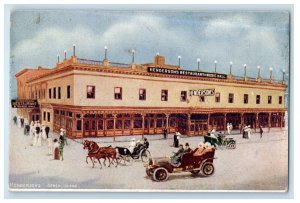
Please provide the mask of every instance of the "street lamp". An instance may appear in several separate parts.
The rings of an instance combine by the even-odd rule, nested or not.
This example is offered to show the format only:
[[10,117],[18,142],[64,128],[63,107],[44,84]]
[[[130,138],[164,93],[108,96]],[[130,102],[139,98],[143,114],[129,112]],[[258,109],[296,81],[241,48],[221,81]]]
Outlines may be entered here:
[[200,70],[200,65],[201,59],[199,58],[197,58],[198,70],[199,72]]
[[73,54],[74,58],[76,55],[75,51],[76,45],[77,44],[73,44]]
[[57,63],[61,62],[60,61],[60,57],[58,53],[57,55]]
[[271,67],[269,68],[270,72],[270,80],[272,80],[272,74],[273,68]]
[[244,64],[244,77],[246,77],[246,74],[247,64]]
[[260,78],[260,73],[261,67],[259,66],[257,66],[258,72],[258,78]]
[[230,76],[232,73],[232,67],[233,63],[234,62],[230,61]]
[[66,60],[67,55],[67,51],[65,49],[64,51],[64,60]]
[[107,60],[107,53],[108,47],[106,46],[104,46],[105,55],[104,59]]
[[156,56],[159,56],[159,52],[156,52]]
[[178,56],[178,65],[180,68],[181,64],[181,56]]
[[282,82],[283,80],[284,82],[285,76],[285,69],[282,70],[283,76]]
[[217,71],[217,65],[218,61],[216,60],[214,61],[215,67],[215,74]]
[[132,64],[134,64],[134,61],[135,57],[134,59],[135,55],[135,50],[133,49],[131,50],[132,54]]

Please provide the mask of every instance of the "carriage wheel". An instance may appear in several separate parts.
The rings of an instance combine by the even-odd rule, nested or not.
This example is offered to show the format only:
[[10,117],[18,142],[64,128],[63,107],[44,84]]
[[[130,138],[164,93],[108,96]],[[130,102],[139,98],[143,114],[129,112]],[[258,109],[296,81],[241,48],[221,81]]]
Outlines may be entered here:
[[153,174],[153,179],[156,181],[165,181],[167,180],[169,175],[168,176],[168,171],[164,168],[161,167],[156,169],[155,170]]
[[142,162],[147,163],[148,163],[150,158],[151,158],[151,155],[149,151],[147,150],[143,150],[141,153],[140,157],[141,157]]
[[199,174],[200,170],[193,170],[190,172],[194,175],[195,175]]
[[234,142],[232,142],[228,144],[227,147],[229,149],[235,149],[236,147],[236,143]]
[[204,176],[209,176],[213,174],[214,172],[214,167],[213,163],[209,162],[205,162],[207,163],[204,163],[202,167],[202,171],[201,171]]

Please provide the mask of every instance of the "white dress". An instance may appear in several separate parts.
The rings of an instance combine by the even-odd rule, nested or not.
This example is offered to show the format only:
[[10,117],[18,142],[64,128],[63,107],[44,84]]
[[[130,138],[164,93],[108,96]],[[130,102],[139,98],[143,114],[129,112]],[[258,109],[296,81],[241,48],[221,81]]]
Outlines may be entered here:
[[37,146],[38,135],[35,131],[34,134],[33,141],[32,145],[34,146]]
[[48,151],[48,155],[52,155],[53,151],[53,142],[51,137],[48,137],[47,141]]
[[43,126],[41,127],[42,131],[42,136],[43,140],[46,140],[47,138],[45,130],[45,126]]

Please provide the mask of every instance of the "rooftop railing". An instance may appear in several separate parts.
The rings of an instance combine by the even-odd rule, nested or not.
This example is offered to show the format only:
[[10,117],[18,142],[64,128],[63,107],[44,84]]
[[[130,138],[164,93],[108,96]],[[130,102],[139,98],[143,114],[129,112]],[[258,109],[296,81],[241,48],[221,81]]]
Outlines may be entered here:
[[99,65],[103,65],[103,61],[92,60],[88,59],[77,58],[77,63],[84,64]]

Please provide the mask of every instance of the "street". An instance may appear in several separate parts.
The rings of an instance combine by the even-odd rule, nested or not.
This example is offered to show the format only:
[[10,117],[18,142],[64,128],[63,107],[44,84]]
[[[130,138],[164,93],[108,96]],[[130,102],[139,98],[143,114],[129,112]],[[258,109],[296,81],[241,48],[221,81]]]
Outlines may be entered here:
[[[9,182],[11,189],[70,189],[133,190],[137,191],[152,190],[158,191],[167,190],[242,190],[286,190],[288,183],[288,134],[287,129],[271,129],[271,133],[267,133],[267,128],[261,140],[258,133],[254,133],[250,140],[242,139],[241,133],[229,136],[237,140],[237,148],[232,150],[230,149],[217,149],[214,162],[215,172],[211,177],[192,176],[189,172],[170,174],[169,179],[165,182],[156,182],[147,177],[142,161],[135,161],[130,165],[122,165],[109,167],[104,166],[102,170],[97,162],[92,169],[92,163],[86,164],[85,159],[87,151],[83,149],[83,145],[72,140],[68,139],[68,144],[64,149],[64,161],[53,160],[53,157],[47,155],[47,145],[45,140],[42,147],[35,147],[31,146],[31,136],[27,136],[23,135],[23,128],[19,128],[11,122],[10,145],[9,159],[10,163],[10,173]],[[170,134],[167,140],[164,140],[162,135],[150,135],[146,136],[150,143],[150,150],[152,157],[171,156],[177,149],[172,147],[173,135]],[[128,136],[117,137],[115,142],[110,138],[85,138],[101,143],[100,146],[123,146],[128,147],[132,137]],[[183,136],[180,140],[181,145],[188,141],[191,148],[195,149],[199,142],[203,141],[203,137],[189,137]],[[142,136],[133,136],[140,140]],[[55,138],[59,135],[50,133]],[[81,142],[81,138],[76,141]]]

